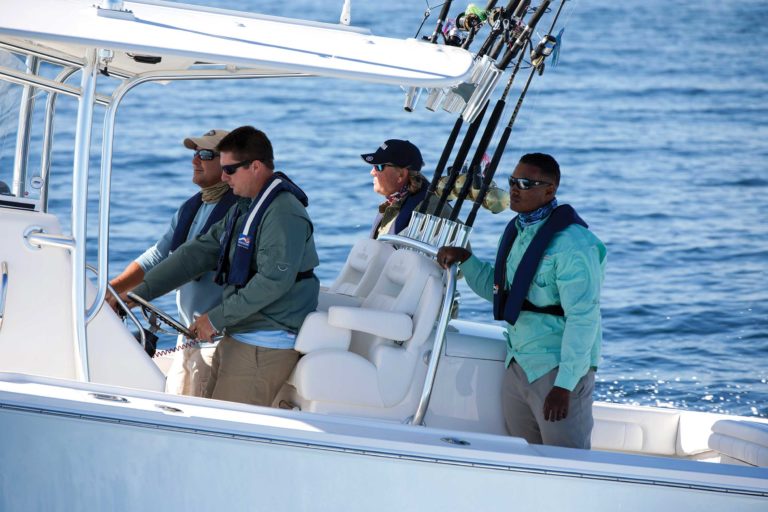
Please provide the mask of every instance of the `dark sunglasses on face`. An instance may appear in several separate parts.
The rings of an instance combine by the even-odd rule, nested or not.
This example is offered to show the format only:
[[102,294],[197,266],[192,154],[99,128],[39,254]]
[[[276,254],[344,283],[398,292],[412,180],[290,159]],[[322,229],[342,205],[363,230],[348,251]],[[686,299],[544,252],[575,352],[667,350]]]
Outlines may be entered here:
[[390,163],[386,163],[382,164],[373,164],[374,169],[378,172],[383,172],[384,168],[389,167],[396,167],[394,164]]
[[239,168],[249,165],[256,160],[254,159],[248,159],[250,160],[245,160],[234,164],[224,165],[221,166],[223,172],[228,175],[232,175],[236,173]]
[[521,190],[527,190],[536,187],[544,185],[550,185],[551,183],[547,182],[531,180],[527,178],[521,178],[509,177],[509,187],[517,186]]
[[200,149],[195,151],[194,155],[200,159],[200,160],[207,161],[213,160],[215,157],[219,156],[219,153],[213,150],[205,149]]

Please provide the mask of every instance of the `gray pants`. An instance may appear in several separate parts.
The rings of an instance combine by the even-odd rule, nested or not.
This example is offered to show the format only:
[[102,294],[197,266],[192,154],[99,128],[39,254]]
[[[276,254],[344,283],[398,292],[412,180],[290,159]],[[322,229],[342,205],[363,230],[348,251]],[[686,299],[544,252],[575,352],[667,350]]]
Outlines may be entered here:
[[502,388],[502,408],[508,435],[525,438],[529,443],[591,449],[591,434],[594,422],[592,412],[595,372],[591,370],[581,378],[571,393],[568,414],[565,419],[555,422],[545,421],[543,414],[543,407],[546,397],[551,390],[558,372],[558,367],[529,384],[526,374],[517,362],[513,361],[505,372]]

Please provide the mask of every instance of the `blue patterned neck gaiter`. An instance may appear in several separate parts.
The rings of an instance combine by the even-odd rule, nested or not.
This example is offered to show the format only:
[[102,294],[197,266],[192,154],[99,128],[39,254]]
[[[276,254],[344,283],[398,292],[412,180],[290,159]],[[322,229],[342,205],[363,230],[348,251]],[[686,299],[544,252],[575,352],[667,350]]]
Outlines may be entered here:
[[519,213],[518,218],[518,222],[521,228],[524,228],[534,224],[549,216],[553,209],[557,207],[557,199],[553,197],[553,200],[545,205],[533,211],[525,213]]

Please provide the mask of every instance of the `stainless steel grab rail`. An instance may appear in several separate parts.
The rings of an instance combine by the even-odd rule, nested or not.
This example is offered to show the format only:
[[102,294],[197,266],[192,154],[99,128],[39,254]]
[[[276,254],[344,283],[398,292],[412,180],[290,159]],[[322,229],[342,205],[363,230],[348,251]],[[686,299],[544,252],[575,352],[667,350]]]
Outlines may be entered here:
[[3,261],[0,264],[0,330],[2,327],[3,322],[9,278],[7,262]]
[[[410,424],[423,426],[426,413],[430,402],[440,358],[444,345],[447,328],[450,321],[457,281],[456,276],[457,268],[454,264],[446,273],[446,280],[445,293],[441,307],[429,360],[423,388],[415,413],[410,420]],[[397,235],[380,235],[378,240],[403,247],[417,250],[433,258],[436,256],[438,248],[420,241]]]
[[[140,340],[142,347],[146,347],[146,336],[144,328],[136,316],[128,307],[125,302],[121,299],[119,295],[109,283],[107,283],[107,289],[115,298],[118,304],[132,322],[136,325],[141,339]],[[89,270],[98,276],[98,270],[91,265],[87,265],[87,269]]]

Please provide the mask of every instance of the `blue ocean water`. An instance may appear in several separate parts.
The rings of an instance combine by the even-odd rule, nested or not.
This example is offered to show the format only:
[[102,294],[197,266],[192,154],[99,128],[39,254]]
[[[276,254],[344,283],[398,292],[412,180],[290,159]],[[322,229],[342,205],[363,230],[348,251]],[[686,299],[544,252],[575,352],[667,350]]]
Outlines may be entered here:
[[[764,219],[768,218],[768,60],[768,4],[763,0],[703,0],[682,5],[656,0],[630,3],[607,0],[569,0],[561,19],[565,26],[559,63],[534,80],[516,123],[496,180],[504,184],[521,153],[543,151],[555,155],[564,171],[558,200],[573,204],[610,249],[602,300],[605,344],[596,389],[597,399],[768,417],[768,228]],[[421,103],[413,114],[402,111],[403,92],[396,87],[325,79],[149,84],[129,93],[117,118],[109,272],[112,276],[158,238],[181,201],[192,194],[190,152],[181,146],[183,137],[250,123],[266,131],[274,143],[278,168],[289,173],[308,192],[321,263],[318,274],[326,284],[337,274],[353,241],[366,235],[380,197],[372,191],[368,167],[358,158],[388,138],[408,138],[420,147],[431,175],[456,115],[426,111]],[[359,1],[352,1],[352,22],[379,35],[413,37],[427,5],[423,0]],[[194,3],[336,23],[343,2],[221,0]],[[55,141],[52,210],[66,215],[65,199],[71,190],[67,152],[72,140],[72,126],[59,125]],[[492,260],[498,237],[513,214],[480,212],[471,243],[478,256]],[[491,323],[490,307],[462,284],[462,318]],[[437,2],[421,33],[431,33],[439,9]],[[73,101],[61,98],[60,118],[77,108]],[[173,298],[167,297],[159,302],[173,312]],[[514,104],[523,80],[519,80],[511,95]]]

